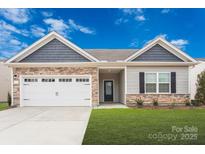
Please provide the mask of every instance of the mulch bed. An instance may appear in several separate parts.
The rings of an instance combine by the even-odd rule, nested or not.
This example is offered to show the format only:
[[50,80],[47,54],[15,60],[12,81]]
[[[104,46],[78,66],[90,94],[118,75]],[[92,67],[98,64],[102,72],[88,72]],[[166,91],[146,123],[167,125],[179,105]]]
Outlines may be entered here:
[[181,109],[185,110],[192,109],[205,109],[205,105],[197,106],[192,106],[178,105],[173,106],[171,105],[157,105],[159,106],[147,105],[139,106],[135,104],[127,104],[128,107],[132,108],[136,108],[151,109]]

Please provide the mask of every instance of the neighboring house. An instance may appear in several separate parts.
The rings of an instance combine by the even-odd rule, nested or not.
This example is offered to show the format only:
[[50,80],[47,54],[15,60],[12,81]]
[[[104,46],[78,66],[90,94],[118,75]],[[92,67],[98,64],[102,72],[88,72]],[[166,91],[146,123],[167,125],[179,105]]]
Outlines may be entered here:
[[116,102],[125,103],[134,101],[138,98],[142,98],[147,102],[152,102],[153,98],[158,98],[159,102],[168,103],[176,102],[177,103],[183,102],[190,97],[190,90],[189,67],[197,64],[197,61],[162,38],[155,39],[139,50],[121,49],[89,49],[91,50],[82,49],[69,41],[55,32],[52,32],[47,35],[18,54],[7,61],[6,64],[12,68],[13,72],[13,79],[12,93],[13,105],[28,106],[86,106],[97,105],[102,102]]
[[8,93],[11,93],[11,69],[7,66],[4,65],[4,61],[2,60],[0,60],[0,102],[4,102],[7,101],[8,95]]
[[191,99],[194,99],[195,98],[196,90],[197,86],[196,88],[197,81],[197,78],[198,74],[199,74],[203,71],[205,71],[205,58],[195,58],[198,62],[199,60],[199,64],[196,65],[192,67],[190,67],[190,76],[191,84],[190,86],[191,90],[190,88]]

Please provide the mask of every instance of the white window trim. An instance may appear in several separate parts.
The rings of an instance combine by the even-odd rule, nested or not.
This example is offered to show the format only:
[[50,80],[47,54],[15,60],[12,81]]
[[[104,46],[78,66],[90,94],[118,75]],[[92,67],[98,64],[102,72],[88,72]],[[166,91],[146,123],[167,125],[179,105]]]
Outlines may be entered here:
[[[144,83],[145,94],[166,94],[171,94],[171,72],[145,72]],[[146,79],[146,74],[148,74],[149,73],[153,73],[157,75],[157,81],[155,82],[148,82],[151,84],[152,83],[156,83],[156,93],[151,92],[151,93],[150,92],[146,92],[146,82],[147,84]],[[159,84],[162,83],[168,83],[168,82],[159,82],[159,74],[161,73],[168,73],[169,75],[169,88],[169,92],[165,93],[167,92],[159,92]]]
[[165,73],[169,74],[169,82],[159,82],[159,78],[157,79],[158,83],[158,88],[160,83],[162,84],[165,83],[165,84],[169,84],[169,92],[167,93],[163,92],[159,92],[159,87],[157,92],[160,94],[171,94],[171,72],[158,72],[157,74],[158,78],[160,73]]

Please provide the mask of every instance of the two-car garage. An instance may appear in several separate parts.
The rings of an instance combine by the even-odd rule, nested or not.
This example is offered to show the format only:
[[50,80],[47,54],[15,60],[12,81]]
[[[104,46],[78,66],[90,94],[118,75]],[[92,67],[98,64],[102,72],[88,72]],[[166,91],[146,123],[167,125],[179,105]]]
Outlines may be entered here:
[[50,75],[44,76],[41,75],[37,76],[22,76],[20,82],[21,80],[20,87],[20,99],[21,97],[20,104],[22,106],[91,106],[91,100],[92,96],[91,89],[91,76],[87,75],[86,76],[82,75],[72,76],[63,75],[57,76]]

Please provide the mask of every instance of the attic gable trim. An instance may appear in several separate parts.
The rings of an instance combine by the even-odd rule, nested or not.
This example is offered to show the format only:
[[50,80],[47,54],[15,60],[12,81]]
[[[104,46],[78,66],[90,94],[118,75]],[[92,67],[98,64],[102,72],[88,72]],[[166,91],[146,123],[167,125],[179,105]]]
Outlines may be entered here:
[[[142,54],[147,51],[155,45],[158,44],[162,46],[162,47],[166,49],[173,54],[184,61],[185,62],[187,62],[187,60],[192,62],[196,62],[196,60],[195,60],[191,57],[173,45],[164,39],[162,38],[158,38],[154,40],[148,44],[143,48],[141,49],[137,52],[126,59],[125,61],[131,61],[136,58],[140,56]],[[169,47],[170,49],[167,48]]]
[[83,56],[94,62],[98,62],[99,60],[88,53],[73,43],[66,39],[62,36],[55,32],[54,31],[55,35],[57,35],[61,40],[59,40],[60,42],[62,39],[62,44],[63,43],[74,50],[75,51],[82,55]]
[[12,57],[6,61],[6,63],[10,63],[15,60],[18,62],[24,58],[31,54],[37,50],[41,47],[43,46],[54,39],[56,39],[63,43],[64,44],[71,48],[78,53],[88,59],[92,61],[93,62],[98,62],[99,60],[94,57],[77,46],[63,37],[57,33],[55,32],[51,32],[28,47],[13,57]]
[[50,36],[51,38],[52,33],[49,33],[49,34],[43,37],[29,46],[17,54],[6,61],[6,63],[10,63],[15,60],[19,58],[27,52],[31,50],[33,48],[38,45],[42,42],[49,38]]
[[162,38],[162,42],[163,42],[175,50],[180,54],[184,56],[186,58],[192,62],[198,62],[196,60],[184,52],[182,51],[178,48],[174,46],[174,45],[167,41],[163,39]]

